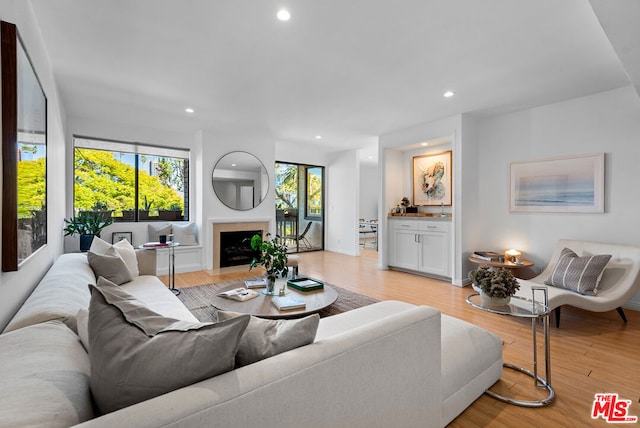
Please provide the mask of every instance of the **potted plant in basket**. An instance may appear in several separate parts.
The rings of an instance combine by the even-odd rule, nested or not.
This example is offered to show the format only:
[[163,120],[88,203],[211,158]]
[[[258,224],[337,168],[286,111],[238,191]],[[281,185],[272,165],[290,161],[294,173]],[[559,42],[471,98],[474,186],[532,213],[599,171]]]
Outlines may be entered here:
[[510,299],[520,287],[519,283],[513,275],[510,270],[503,268],[493,268],[487,265],[482,265],[476,270],[470,272],[469,277],[472,281],[475,288],[479,290],[483,303],[497,305],[505,305],[509,303]]
[[[271,240],[263,240],[261,234],[256,234],[251,239],[251,246],[252,250],[259,252],[258,256],[253,258],[250,265],[250,270],[259,265],[263,266],[266,271],[266,284],[267,282],[266,294],[274,294],[276,278],[281,277],[286,277],[288,272],[287,261],[288,263],[287,248],[282,239],[277,235]],[[266,234],[267,238],[271,235]]]
[[67,224],[64,228],[65,236],[75,235],[76,234],[80,235],[80,251],[88,251],[95,235],[99,237],[102,230],[113,222],[112,218],[104,218],[101,214],[88,212],[63,220]]

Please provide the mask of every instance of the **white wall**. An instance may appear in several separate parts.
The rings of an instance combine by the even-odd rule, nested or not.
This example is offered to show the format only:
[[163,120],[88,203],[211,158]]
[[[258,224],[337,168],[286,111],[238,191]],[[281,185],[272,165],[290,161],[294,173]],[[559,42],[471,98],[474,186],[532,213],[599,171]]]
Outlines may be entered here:
[[12,1],[0,0],[0,19],[16,25],[19,33],[46,95],[48,104],[47,113],[48,130],[47,153],[47,202],[48,216],[47,245],[20,265],[18,272],[0,273],[0,332],[4,328],[58,255],[62,252],[62,232],[65,209],[64,201],[66,197],[64,175],[65,146],[64,141],[65,114],[60,102],[51,67],[42,37],[37,26],[29,3],[21,0]]
[[[640,100],[634,89],[630,87],[479,121],[478,125],[479,205],[475,227],[486,249],[502,250],[513,247],[519,249],[540,268],[546,266],[557,239],[562,238],[587,240],[640,246],[640,229],[637,222],[640,203],[636,189],[640,179]],[[605,214],[529,214],[508,212],[508,170],[510,161],[605,152]],[[640,294],[634,297],[628,306],[640,309]]]
[[351,255],[358,255],[359,251],[358,242],[359,235],[358,228],[358,192],[359,162],[356,149],[339,153],[327,168],[328,195],[326,199],[327,207],[326,250]]

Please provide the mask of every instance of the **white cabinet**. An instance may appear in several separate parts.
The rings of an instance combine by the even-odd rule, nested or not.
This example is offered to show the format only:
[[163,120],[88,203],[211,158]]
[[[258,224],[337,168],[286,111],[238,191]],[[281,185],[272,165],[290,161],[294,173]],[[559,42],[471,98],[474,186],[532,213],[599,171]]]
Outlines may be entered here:
[[446,220],[423,220],[389,219],[390,229],[390,266],[410,270],[432,274],[444,277],[451,277],[450,268],[450,236],[449,232],[450,222]]

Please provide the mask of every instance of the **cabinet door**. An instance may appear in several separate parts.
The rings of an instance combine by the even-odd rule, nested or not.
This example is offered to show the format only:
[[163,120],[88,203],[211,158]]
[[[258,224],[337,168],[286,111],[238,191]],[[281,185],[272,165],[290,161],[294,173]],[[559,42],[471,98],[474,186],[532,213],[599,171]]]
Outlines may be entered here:
[[450,277],[449,264],[450,257],[449,250],[448,233],[434,232],[420,232],[419,237],[419,263],[418,270],[421,271],[445,277]]
[[394,266],[403,268],[416,270],[418,266],[418,249],[416,239],[416,231],[406,230],[396,230],[393,231],[393,247],[391,264]]

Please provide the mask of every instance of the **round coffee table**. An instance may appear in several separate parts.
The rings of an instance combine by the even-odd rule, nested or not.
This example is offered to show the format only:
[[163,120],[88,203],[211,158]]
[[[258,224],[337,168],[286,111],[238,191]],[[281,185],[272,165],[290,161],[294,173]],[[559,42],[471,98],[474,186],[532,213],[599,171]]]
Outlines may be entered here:
[[[323,289],[305,292],[296,290],[290,287],[287,288],[287,296],[295,296],[305,301],[305,308],[291,310],[281,311],[271,302],[272,296],[260,293],[258,297],[242,302],[229,299],[223,297],[215,296],[211,299],[211,303],[217,308],[221,310],[238,312],[271,319],[299,317],[318,312],[334,303],[337,298],[337,293],[335,289],[325,283]],[[219,292],[223,292],[235,288],[241,287],[243,285],[237,284],[220,289]]]

